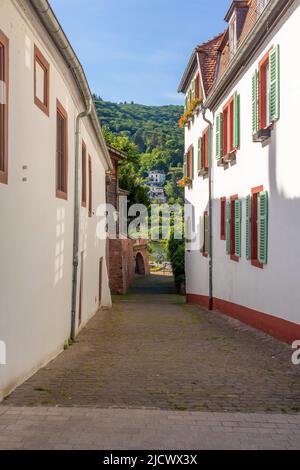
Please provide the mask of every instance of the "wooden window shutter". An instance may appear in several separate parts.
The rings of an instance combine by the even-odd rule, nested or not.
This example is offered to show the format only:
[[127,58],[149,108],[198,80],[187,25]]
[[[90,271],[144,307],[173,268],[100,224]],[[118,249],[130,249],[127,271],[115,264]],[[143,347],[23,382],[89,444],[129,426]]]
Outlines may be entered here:
[[198,169],[197,167],[198,171],[199,173],[202,169],[202,138],[201,136],[198,140]]
[[254,134],[258,131],[259,123],[259,97],[258,99],[259,93],[259,77],[258,70],[255,70],[255,71],[252,76],[252,133]]
[[240,95],[237,93],[235,93],[234,98],[234,126],[233,141],[233,145],[234,149],[238,149],[240,146]]
[[235,256],[240,257],[241,257],[241,225],[242,211],[241,200],[238,200],[238,199],[234,201],[235,205]]
[[206,212],[204,215],[204,253],[207,255],[209,252],[209,216]]
[[258,234],[259,247],[258,250],[258,259],[260,263],[265,264],[267,263],[268,239],[268,191],[263,191],[259,193],[259,201]]
[[279,52],[279,44],[271,50],[269,57],[270,69],[270,102],[269,117],[271,122],[279,119],[280,115],[280,75]]
[[183,169],[183,176],[186,177],[187,177],[187,153],[184,154]]
[[216,118],[216,157],[218,160],[222,158],[223,154],[223,145],[222,141],[223,141],[222,137],[223,131],[222,133],[223,123],[223,117],[222,113],[219,113]]
[[190,148],[190,178],[193,179],[194,179],[194,148],[192,145]]
[[195,99],[196,95],[196,82],[195,78],[192,82],[192,98]]
[[208,168],[210,163],[211,145],[211,130],[210,125],[207,129],[206,138],[206,160],[205,158],[206,164],[206,168]]
[[246,259],[249,260],[251,259],[251,206],[252,202],[251,197],[249,194],[246,198]]
[[231,203],[229,200],[226,204],[226,253],[229,254],[231,253],[231,229]]

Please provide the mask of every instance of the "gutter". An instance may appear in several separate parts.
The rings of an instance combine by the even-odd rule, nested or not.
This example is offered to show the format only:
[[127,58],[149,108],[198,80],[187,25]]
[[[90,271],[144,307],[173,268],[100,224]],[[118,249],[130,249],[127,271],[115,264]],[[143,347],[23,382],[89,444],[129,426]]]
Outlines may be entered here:
[[54,13],[48,1],[49,0],[28,0],[34,9],[51,38],[67,64],[73,76],[80,91],[86,107],[87,109],[91,100],[91,110],[88,115],[90,119],[95,132],[96,138],[104,155],[105,161],[108,169],[113,169],[113,167],[106,144],[104,139],[96,110],[93,101],[91,92],[82,66]]
[[216,105],[221,97],[226,91],[229,85],[232,85],[232,82],[236,80],[243,71],[244,67],[249,63],[253,55],[264,39],[276,25],[282,17],[295,1],[296,0],[271,0],[266,6],[264,11],[259,18],[249,34],[239,47],[234,58],[221,78],[213,87],[205,103],[205,107],[212,110]]

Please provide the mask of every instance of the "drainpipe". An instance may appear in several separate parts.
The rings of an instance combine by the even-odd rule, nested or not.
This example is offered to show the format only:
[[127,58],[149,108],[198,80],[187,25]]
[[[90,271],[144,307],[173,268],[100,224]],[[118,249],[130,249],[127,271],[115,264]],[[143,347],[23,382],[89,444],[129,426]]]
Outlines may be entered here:
[[[212,239],[213,241],[212,230],[212,226],[213,228],[212,221],[212,147],[211,142],[209,146],[210,151],[208,157],[208,171],[209,193],[209,307],[208,305],[209,310],[213,310],[213,246]],[[206,117],[206,113],[207,109],[204,105],[201,109],[202,113],[203,119],[209,126],[210,130],[210,139],[212,138],[213,132],[213,125],[211,121]]]
[[80,219],[81,195],[80,190],[81,178],[81,174],[79,170],[80,156],[80,121],[91,114],[92,106],[92,100],[90,99],[87,105],[86,110],[82,112],[77,116],[76,120],[75,143],[75,170],[74,193],[74,205],[73,238],[73,264],[72,287],[72,299],[71,322],[71,338],[74,342],[76,333],[76,316],[77,294],[78,275],[79,253],[79,241]]

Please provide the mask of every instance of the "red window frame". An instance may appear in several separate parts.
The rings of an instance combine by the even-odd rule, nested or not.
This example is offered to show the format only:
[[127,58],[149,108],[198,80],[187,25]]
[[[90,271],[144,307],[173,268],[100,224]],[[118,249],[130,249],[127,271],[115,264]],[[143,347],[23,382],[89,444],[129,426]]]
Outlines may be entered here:
[[84,141],[82,139],[82,202],[81,200],[82,207],[86,207],[87,198],[86,181],[86,176],[87,170],[86,172],[87,160],[87,154],[86,145]]
[[251,191],[252,196],[251,199],[251,264],[258,268],[263,269],[263,264],[259,262],[258,257],[258,197],[259,193],[263,191],[264,189],[263,185],[252,188]]
[[93,208],[92,205],[92,160],[90,155],[89,154],[88,163],[88,168],[89,186],[89,196],[88,213],[89,217],[92,217]]
[[[57,98],[56,117],[57,121],[56,128],[56,197],[61,199],[68,200],[68,116],[67,112],[62,105]],[[63,128],[60,127],[60,124],[63,124]]]
[[205,217],[208,216],[208,211],[204,211],[203,214],[203,241],[202,254],[204,257],[208,257],[208,253],[206,252],[205,251],[206,240],[205,225]]
[[201,149],[202,157],[202,169],[205,170],[208,168],[208,136],[209,126],[207,126],[207,128],[203,131],[202,136],[202,151]]
[[[50,83],[49,85],[50,79],[50,67],[49,63],[44,56],[37,46],[35,44],[34,49],[34,103],[49,117],[49,95]],[[37,62],[44,71],[44,103],[39,99],[36,94],[36,68]]]
[[0,183],[7,184],[8,182],[8,111],[9,89],[9,40],[0,29],[0,43],[2,51],[2,63],[0,63],[0,80],[4,81],[5,87],[5,104],[0,104],[0,131],[1,135],[0,142]]
[[234,96],[232,96],[223,108],[222,112],[223,114],[223,127],[222,131],[223,139],[223,155],[225,156],[233,151],[233,143],[234,121]]
[[190,178],[191,178],[191,157],[192,145],[188,148],[187,153],[187,177]]
[[239,258],[235,254],[235,201],[239,199],[238,195],[237,194],[230,197],[231,207],[230,231],[230,259],[233,261],[239,262]]
[[266,110],[267,102],[267,75],[266,70],[269,63],[269,57],[270,49],[261,60],[259,63],[259,129],[263,129],[267,127],[267,108]]
[[198,73],[195,80],[195,84],[196,90],[195,95],[196,99],[200,99],[201,98],[200,93],[200,74]]
[[220,239],[222,240],[226,240],[226,197],[221,197],[220,200]]

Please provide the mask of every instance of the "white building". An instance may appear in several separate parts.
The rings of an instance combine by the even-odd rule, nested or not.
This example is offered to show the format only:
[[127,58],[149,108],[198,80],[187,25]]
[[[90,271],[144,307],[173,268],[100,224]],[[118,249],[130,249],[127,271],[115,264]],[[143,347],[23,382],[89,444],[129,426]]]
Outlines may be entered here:
[[212,40],[195,48],[179,86],[179,91],[186,95],[186,113],[182,121],[185,126],[185,150],[186,199],[193,207],[185,219],[193,242],[188,242],[186,256],[187,300],[191,302],[207,305],[289,342],[300,338],[300,291],[299,287],[300,243],[300,160],[298,154],[298,109],[300,105],[300,63],[297,59],[300,22],[300,0],[233,1],[226,16],[229,28]]
[[81,66],[46,0],[0,0],[0,78],[2,82],[0,116],[0,218],[1,222],[0,245],[0,342],[5,345],[6,365],[0,365],[0,399],[59,353],[70,336],[74,338],[99,307],[111,305],[106,265],[106,242],[96,237],[97,218],[95,213],[99,203],[105,203],[105,173],[112,165],[101,131],[89,88]]
[[166,201],[166,196],[163,188],[161,187],[151,186],[149,191],[148,192],[148,196],[150,200],[157,200],[160,202],[165,203]]
[[154,170],[156,171],[152,170],[154,171],[150,171],[148,175],[148,184],[153,184],[159,186],[165,185],[164,184],[166,180],[166,176],[164,171]]

